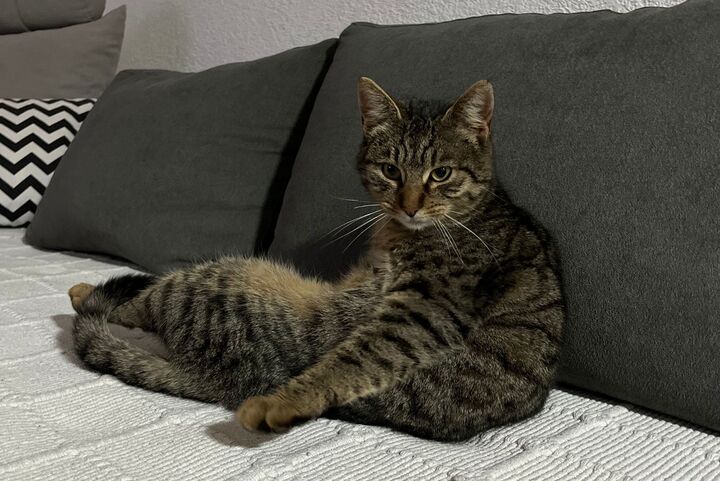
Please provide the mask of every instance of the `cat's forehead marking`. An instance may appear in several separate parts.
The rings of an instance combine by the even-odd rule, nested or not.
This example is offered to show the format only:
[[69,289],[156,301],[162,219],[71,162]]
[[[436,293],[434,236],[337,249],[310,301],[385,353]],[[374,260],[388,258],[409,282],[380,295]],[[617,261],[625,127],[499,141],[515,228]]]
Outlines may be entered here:
[[438,151],[436,143],[436,135],[434,129],[430,127],[422,129],[410,129],[406,130],[398,148],[400,155],[399,160],[402,165],[408,168],[413,169],[425,168],[433,164],[437,156]]

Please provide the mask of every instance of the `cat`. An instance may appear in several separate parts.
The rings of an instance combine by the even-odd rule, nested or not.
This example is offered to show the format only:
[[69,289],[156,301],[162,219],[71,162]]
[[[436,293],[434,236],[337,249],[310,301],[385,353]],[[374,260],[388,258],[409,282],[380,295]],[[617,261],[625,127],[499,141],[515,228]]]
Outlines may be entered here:
[[[357,165],[362,182],[379,209],[367,257],[335,284],[301,276],[288,266],[259,258],[223,258],[159,276],[133,275],[113,278],[97,286],[78,284],[68,291],[77,314],[73,330],[76,353],[88,366],[142,388],[221,404],[236,410],[236,417],[247,429],[283,431],[296,423],[322,415],[358,423],[387,426],[419,437],[448,441],[461,441],[497,425],[523,419],[541,410],[554,379],[565,315],[558,256],[548,233],[526,213],[512,204],[492,176],[491,122],[494,108],[493,88],[487,80],[475,83],[447,109],[427,116],[417,104],[400,104],[369,78],[359,79],[358,96],[364,137]],[[109,333],[107,322],[156,332],[168,347],[167,359],[144,351]]]

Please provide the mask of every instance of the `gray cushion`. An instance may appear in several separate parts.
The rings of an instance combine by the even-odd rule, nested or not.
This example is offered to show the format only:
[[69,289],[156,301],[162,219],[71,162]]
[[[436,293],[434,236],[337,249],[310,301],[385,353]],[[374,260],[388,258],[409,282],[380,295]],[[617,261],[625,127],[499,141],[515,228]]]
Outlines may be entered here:
[[320,235],[353,216],[351,205],[332,197],[360,198],[363,194],[353,163],[361,140],[360,116],[356,106],[356,81],[362,74],[371,77],[395,96],[452,100],[477,79],[491,79],[496,92],[496,110],[493,122],[497,176],[516,202],[530,211],[554,233],[562,253],[569,317],[560,379],[714,428],[720,429],[720,196],[720,88],[720,1],[698,0],[667,9],[647,8],[624,14],[607,12],[548,15],[501,15],[419,26],[352,25],[341,36],[338,51],[319,94],[286,194],[271,253],[295,262],[307,271],[333,276],[353,257],[342,254],[343,242],[324,247]]
[[61,28],[0,36],[0,98],[91,98],[99,96],[112,79],[116,70],[124,33],[126,11],[123,6],[92,22]]
[[26,239],[35,246],[105,253],[128,259],[152,271],[164,271],[180,265],[225,254],[247,254],[263,251],[269,243],[283,194],[315,95],[337,41],[328,41],[247,63],[230,64],[194,74],[163,71],[122,71],[96,104],[59,165],[28,230]]
[[19,33],[34,30],[56,28],[93,21],[100,18],[105,8],[105,0],[0,0],[0,34]]

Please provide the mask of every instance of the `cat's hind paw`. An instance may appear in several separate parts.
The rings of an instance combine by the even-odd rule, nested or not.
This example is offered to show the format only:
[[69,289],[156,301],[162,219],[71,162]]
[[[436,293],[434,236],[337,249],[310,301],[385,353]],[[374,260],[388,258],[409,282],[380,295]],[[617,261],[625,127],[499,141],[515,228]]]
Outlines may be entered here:
[[70,288],[68,294],[70,298],[73,309],[77,312],[85,299],[91,294],[95,287],[89,284],[85,283],[79,283]]

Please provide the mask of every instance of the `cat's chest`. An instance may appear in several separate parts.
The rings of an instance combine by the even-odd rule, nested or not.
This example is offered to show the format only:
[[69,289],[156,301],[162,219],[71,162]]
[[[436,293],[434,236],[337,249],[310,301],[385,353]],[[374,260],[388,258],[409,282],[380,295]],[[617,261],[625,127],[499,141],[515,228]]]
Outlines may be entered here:
[[390,264],[390,256],[388,252],[377,250],[371,250],[368,254],[368,261],[372,271],[372,275],[375,280],[376,284],[382,292],[386,291],[390,283],[392,268]]
[[482,265],[469,256],[463,259],[444,245],[439,245],[420,236],[412,238],[396,239],[392,245],[376,245],[368,251],[368,261],[378,285],[382,286],[382,290],[386,291],[398,283],[402,284],[414,279],[423,279],[437,285],[454,292],[469,292],[473,290],[482,270]]
[[[397,243],[393,246],[383,246],[380,248],[371,249],[368,253],[368,262],[372,269],[373,275],[379,283],[383,290],[387,290],[392,284],[397,282],[402,279],[417,276],[423,274],[423,263],[418,261],[422,255],[418,256],[413,247],[408,245],[399,245]],[[422,252],[424,248],[418,244],[417,248]]]

